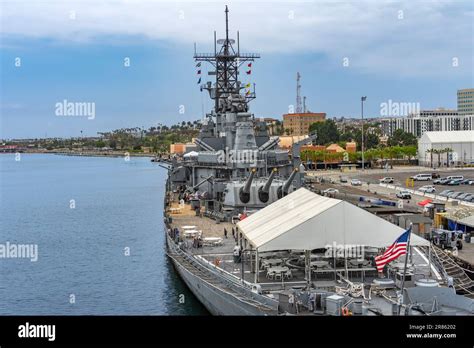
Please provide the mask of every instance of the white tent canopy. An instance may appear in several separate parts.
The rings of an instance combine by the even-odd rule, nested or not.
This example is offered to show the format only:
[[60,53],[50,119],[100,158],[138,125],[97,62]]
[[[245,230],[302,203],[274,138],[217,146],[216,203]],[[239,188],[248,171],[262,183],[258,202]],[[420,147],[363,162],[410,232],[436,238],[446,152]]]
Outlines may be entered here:
[[[353,245],[375,247],[386,247],[391,245],[405,230],[354,205],[347,202],[318,195],[304,188],[300,188],[292,193],[239,222],[237,226],[252,246],[260,251],[281,250],[307,250],[323,248],[334,243],[338,245]],[[429,245],[428,241],[412,233],[411,238],[411,245],[416,246]]]

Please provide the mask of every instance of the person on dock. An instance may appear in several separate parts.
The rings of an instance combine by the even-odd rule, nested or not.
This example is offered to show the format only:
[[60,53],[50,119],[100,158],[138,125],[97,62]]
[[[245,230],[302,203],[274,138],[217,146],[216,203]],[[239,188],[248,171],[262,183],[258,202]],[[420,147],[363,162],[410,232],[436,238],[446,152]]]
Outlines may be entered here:
[[227,235],[227,230],[228,229],[224,228],[224,235],[226,239],[228,238]]
[[232,235],[235,241],[235,230],[233,226],[232,228]]
[[239,263],[240,261],[241,250],[238,244],[237,243],[234,247],[233,252],[234,263]]

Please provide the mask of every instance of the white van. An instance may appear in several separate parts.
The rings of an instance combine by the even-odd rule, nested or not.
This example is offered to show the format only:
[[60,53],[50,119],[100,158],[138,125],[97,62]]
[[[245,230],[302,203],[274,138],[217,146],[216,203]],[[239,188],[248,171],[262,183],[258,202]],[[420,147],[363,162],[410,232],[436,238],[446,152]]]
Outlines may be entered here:
[[447,182],[449,182],[453,180],[464,180],[464,176],[460,175],[456,175],[454,176],[449,176],[446,178]]
[[418,174],[412,177],[412,179],[416,181],[431,181],[432,179],[432,175],[430,174]]

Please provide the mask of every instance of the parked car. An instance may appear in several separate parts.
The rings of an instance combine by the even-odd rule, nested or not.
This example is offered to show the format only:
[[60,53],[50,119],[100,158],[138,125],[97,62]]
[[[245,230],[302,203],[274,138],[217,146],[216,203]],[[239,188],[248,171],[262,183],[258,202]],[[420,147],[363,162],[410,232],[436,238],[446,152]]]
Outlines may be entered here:
[[456,197],[456,198],[460,200],[464,200],[467,196],[472,195],[469,193],[462,193],[462,194]]
[[325,195],[331,195],[338,194],[339,192],[339,190],[334,188],[329,188],[327,189],[322,191],[322,194]]
[[394,178],[392,177],[385,177],[381,179],[380,178],[380,183],[392,183],[394,182]]
[[348,177],[344,176],[340,176],[340,183],[347,183],[348,181]]
[[433,181],[433,184],[438,185],[438,184],[442,184],[443,183],[441,182],[446,180],[446,177],[442,177],[444,178],[439,178]]
[[411,177],[413,180],[418,181],[431,181],[432,179],[432,175],[430,174],[418,174],[416,175]]
[[411,199],[411,193],[407,191],[401,191],[396,194],[397,199],[398,198],[405,199]]
[[354,186],[361,186],[362,184],[362,182],[358,179],[352,179],[351,181],[351,185]]
[[470,194],[472,195],[466,197],[464,200],[464,201],[474,203],[474,194]]
[[446,197],[453,199],[456,199],[458,196],[462,194],[462,192],[456,191],[451,193]]
[[435,172],[434,171],[431,175],[433,179],[437,179],[440,178],[440,174]]
[[447,184],[450,186],[455,186],[460,185],[463,180],[461,179],[456,179],[449,181]]
[[444,178],[440,180],[440,184],[442,185],[446,185],[452,180],[448,178]]
[[465,185],[470,185],[470,182],[474,180],[471,179],[465,179],[461,181],[460,184]]
[[460,181],[464,180],[464,176],[462,175],[454,175],[452,176],[448,176],[447,178],[449,181],[454,180],[462,180]]
[[447,196],[455,191],[452,190],[445,190],[439,193],[441,194],[438,195],[445,197],[449,197]]
[[427,185],[420,187],[418,190],[422,192],[429,193],[433,193],[437,190],[436,189],[434,186],[430,185]]

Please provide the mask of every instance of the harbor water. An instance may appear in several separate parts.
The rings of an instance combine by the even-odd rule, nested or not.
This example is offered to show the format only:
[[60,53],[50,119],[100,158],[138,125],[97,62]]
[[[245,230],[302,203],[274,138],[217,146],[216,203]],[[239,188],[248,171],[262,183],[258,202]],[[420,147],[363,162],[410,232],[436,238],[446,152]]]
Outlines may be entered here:
[[[4,248],[0,258],[0,315],[198,315],[207,313],[176,274],[166,254],[163,227],[163,198],[167,171],[146,158],[118,158],[61,156],[50,154],[21,154],[21,158],[15,158],[15,154],[2,154],[0,158],[0,248]],[[31,254],[15,255],[12,251],[22,245],[31,246]]]

